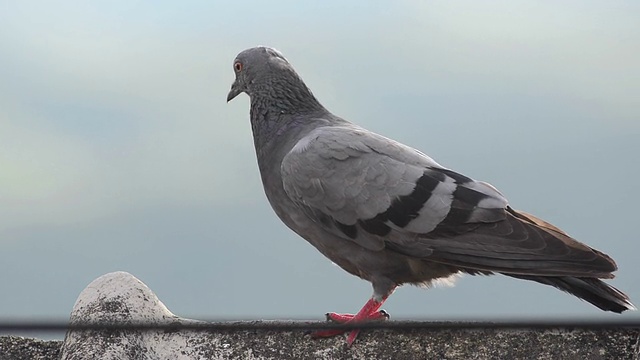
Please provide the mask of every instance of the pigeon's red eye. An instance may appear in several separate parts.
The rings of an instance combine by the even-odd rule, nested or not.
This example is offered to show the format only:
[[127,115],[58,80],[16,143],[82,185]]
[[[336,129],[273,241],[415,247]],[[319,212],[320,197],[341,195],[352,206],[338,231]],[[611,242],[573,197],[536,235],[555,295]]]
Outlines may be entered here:
[[243,66],[241,62],[238,62],[234,63],[234,69],[236,72],[240,72],[243,68]]

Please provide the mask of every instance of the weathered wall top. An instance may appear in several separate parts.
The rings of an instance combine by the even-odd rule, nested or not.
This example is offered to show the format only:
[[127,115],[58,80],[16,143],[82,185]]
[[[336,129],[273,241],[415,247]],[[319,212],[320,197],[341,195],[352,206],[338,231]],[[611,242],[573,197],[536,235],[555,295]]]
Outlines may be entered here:
[[[64,341],[44,341],[14,337],[0,337],[0,360],[35,359],[39,360],[114,359],[361,359],[634,359],[640,360],[640,328],[625,327],[600,329],[586,328],[556,328],[508,329],[491,327],[468,329],[449,326],[420,326],[421,323],[407,323],[408,327],[395,326],[385,329],[364,329],[352,347],[346,347],[345,336],[316,340],[311,339],[303,329],[282,329],[287,323],[254,322],[235,327],[213,325],[206,332],[190,329],[143,329],[79,330],[68,332]],[[142,323],[148,324],[207,325],[202,322],[180,318],[170,312],[147,286],[128,273],[118,272],[105,275],[92,282],[80,295],[72,311],[70,325],[78,325],[88,322],[108,322],[124,325]],[[264,325],[278,325],[281,329],[275,330]],[[300,326],[300,322],[289,323],[292,328]]]

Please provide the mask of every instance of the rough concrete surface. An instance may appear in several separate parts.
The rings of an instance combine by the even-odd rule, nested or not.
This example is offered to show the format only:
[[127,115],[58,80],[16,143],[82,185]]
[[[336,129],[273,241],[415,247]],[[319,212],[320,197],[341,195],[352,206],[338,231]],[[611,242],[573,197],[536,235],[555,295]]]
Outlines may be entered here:
[[61,341],[44,341],[36,339],[27,338],[12,336],[0,336],[0,360],[48,360],[59,359],[60,350],[62,343]]
[[[386,329],[364,329],[352,347],[346,347],[345,336],[316,340],[311,339],[304,329],[290,329],[272,330],[273,325],[284,325],[282,323],[256,321],[247,323],[233,323],[242,326],[228,327],[229,323],[215,324],[205,332],[192,329],[146,329],[74,330],[67,333],[64,342],[29,339],[11,336],[0,337],[0,360],[45,359],[67,360],[90,359],[329,359],[591,359],[640,359],[640,328],[625,327],[601,329],[578,328],[532,329],[505,329],[491,327],[472,329],[453,328],[445,325],[419,328],[421,323],[403,323],[404,328],[396,326]],[[130,274],[119,272],[105,275],[93,281],[80,295],[71,313],[70,325],[81,325],[90,322],[106,322],[125,326],[137,324],[206,325],[206,323],[177,317],[170,312],[147,286]],[[300,321],[287,324],[300,326]]]
[[[351,348],[346,348],[344,336],[331,339],[312,340],[301,331],[276,332],[270,331],[227,331],[215,333],[195,334],[187,341],[185,349],[162,353],[147,350],[139,343],[134,350],[125,355],[120,359],[570,359],[600,360],[609,359],[640,359],[640,333],[639,329],[617,330],[503,330],[498,329],[482,330],[369,330],[365,331]],[[44,341],[12,337],[0,337],[0,360],[32,359],[45,360],[59,359],[60,341]],[[88,352],[73,357],[80,359],[103,359],[104,354]],[[123,338],[122,334],[102,335],[96,337],[105,340],[110,339],[116,342]]]

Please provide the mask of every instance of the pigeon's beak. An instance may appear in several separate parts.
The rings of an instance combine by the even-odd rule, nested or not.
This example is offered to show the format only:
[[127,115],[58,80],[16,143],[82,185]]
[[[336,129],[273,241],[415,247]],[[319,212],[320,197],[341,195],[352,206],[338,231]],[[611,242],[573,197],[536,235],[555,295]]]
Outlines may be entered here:
[[242,93],[242,90],[238,84],[237,81],[234,81],[234,82],[232,85],[227,97],[227,102],[231,101],[233,99],[241,93]]

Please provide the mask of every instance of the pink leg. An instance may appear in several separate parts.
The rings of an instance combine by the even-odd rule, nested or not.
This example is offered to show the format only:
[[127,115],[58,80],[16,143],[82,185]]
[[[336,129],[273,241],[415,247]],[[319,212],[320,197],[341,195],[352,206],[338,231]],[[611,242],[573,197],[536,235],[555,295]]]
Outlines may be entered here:
[[[373,313],[377,313],[380,308],[386,299],[385,297],[379,302],[371,298],[355,316],[352,320],[354,322],[362,322],[366,321],[370,319]],[[350,347],[355,340],[360,330],[358,329],[353,329],[350,333],[347,339],[347,343]]]
[[[387,313],[379,310],[382,305],[386,300],[388,296],[383,297],[381,301],[377,301],[371,297],[358,313],[354,315],[348,314],[327,313],[327,318],[341,323],[364,322],[388,317]],[[330,337],[344,333],[347,330],[326,330],[324,331],[318,331],[312,334],[312,337],[316,338],[321,337]],[[359,329],[353,329],[350,333],[347,339],[347,343],[350,347],[355,340],[359,332]]]
[[[356,316],[353,314],[342,314],[331,312],[326,314],[327,321],[332,321],[338,323],[346,323],[352,320]],[[389,318],[389,314],[384,310],[380,310],[371,314],[370,315],[369,320],[385,320]]]

